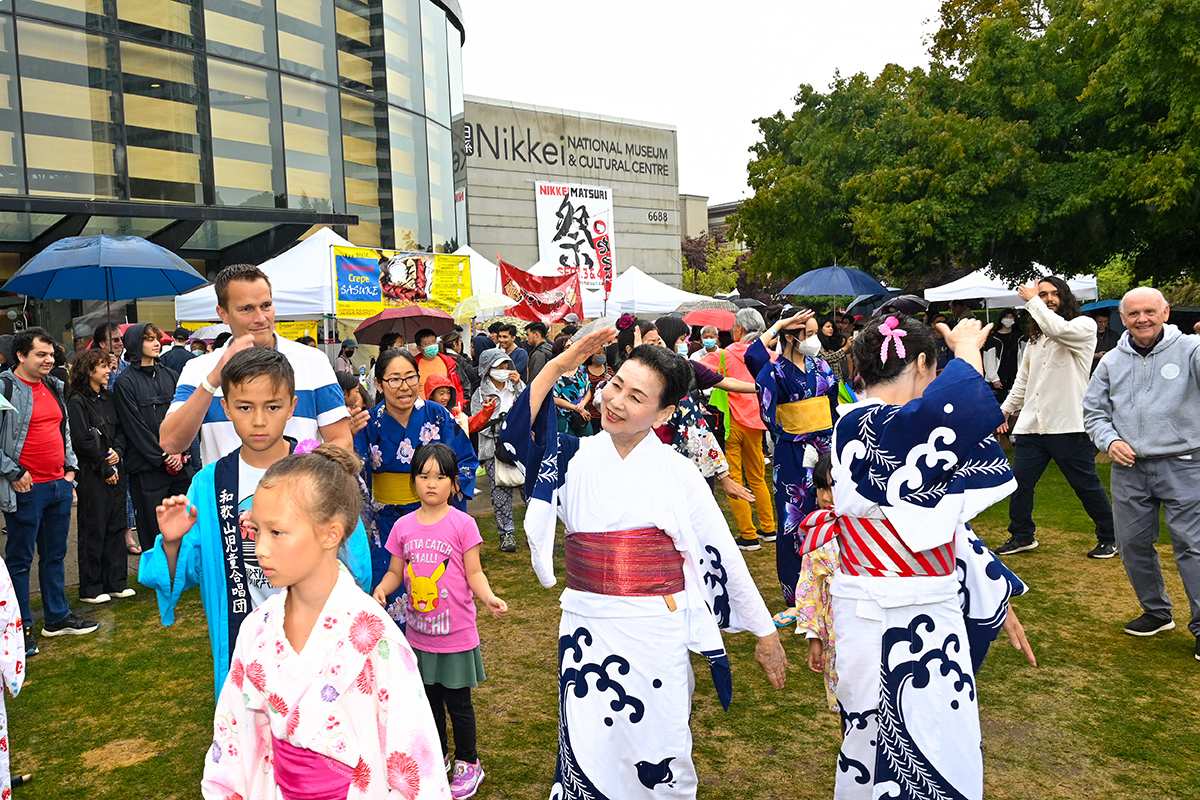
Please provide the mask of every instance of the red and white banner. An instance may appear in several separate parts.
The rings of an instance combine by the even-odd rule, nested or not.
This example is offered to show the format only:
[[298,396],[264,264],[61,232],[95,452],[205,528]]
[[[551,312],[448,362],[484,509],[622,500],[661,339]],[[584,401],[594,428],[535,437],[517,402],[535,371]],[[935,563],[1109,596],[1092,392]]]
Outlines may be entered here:
[[616,272],[616,260],[614,242],[613,191],[608,187],[538,181],[535,185],[535,205],[540,257],[543,264],[555,264],[561,274],[578,273],[581,287],[589,291],[603,291],[606,299],[611,289]]
[[583,320],[583,312],[578,271],[567,275],[547,276],[536,276],[499,258],[500,280],[503,294],[519,303],[507,310],[506,314],[528,321],[540,321],[548,325],[560,321],[569,313],[574,313]]

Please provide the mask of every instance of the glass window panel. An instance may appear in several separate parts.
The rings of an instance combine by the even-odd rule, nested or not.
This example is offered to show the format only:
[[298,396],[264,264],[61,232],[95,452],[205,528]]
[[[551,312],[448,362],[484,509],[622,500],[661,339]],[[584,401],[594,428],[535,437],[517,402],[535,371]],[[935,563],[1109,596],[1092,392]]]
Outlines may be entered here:
[[[338,49],[338,68],[342,86],[363,92],[374,93],[377,85],[376,74],[383,75],[383,54],[378,47],[372,46],[371,19],[371,9],[366,0],[342,0],[342,4],[335,9]],[[382,91],[382,80],[378,85]]]
[[299,75],[332,83],[336,81],[337,69],[334,36],[335,25],[332,11],[333,5],[332,0],[288,0],[278,6],[277,15],[280,68]]
[[434,251],[449,252],[457,248],[452,158],[451,134],[449,130],[430,121],[427,126],[431,231]]
[[16,10],[18,14],[27,14],[72,24],[78,26],[104,30],[112,30],[112,20],[105,15],[104,0],[18,0]]
[[221,221],[205,221],[181,249],[221,250],[274,227],[272,223]]
[[124,41],[120,45],[130,199],[196,203],[203,202],[200,174],[200,143],[197,114],[200,82],[195,57],[188,53]]
[[1,17],[0,22],[0,195],[22,192],[23,160],[16,75],[16,59],[13,43],[13,21],[11,17]]
[[115,163],[115,128],[112,117],[116,77],[110,66],[109,50],[103,37],[26,20],[17,21],[21,52],[17,55],[21,71],[22,109],[26,171],[30,194],[112,198],[119,196]]
[[314,83],[284,77],[282,81],[283,97],[283,128],[286,153],[286,177],[289,207],[328,211],[342,207],[341,192],[334,189],[340,182],[340,144],[337,140],[340,112],[337,103],[337,93],[331,89]]
[[451,127],[453,150],[454,201],[457,241],[460,246],[468,243],[466,186],[467,182],[465,143],[464,135],[465,115],[463,95],[461,50],[462,50],[462,38],[457,28],[447,19],[446,27],[449,59]]
[[452,118],[461,118],[464,114],[462,63],[462,39],[459,31],[447,18],[446,29],[448,48],[449,84],[450,94],[450,109]]
[[210,114],[214,165],[215,201],[222,205],[271,207],[276,205],[276,198],[283,193],[283,164],[274,155],[281,150],[281,141],[276,141],[281,125],[277,84],[274,76],[266,71],[209,58],[208,62]]
[[199,15],[199,0],[117,0],[117,24],[120,32],[131,36],[181,48],[194,48],[193,30]]
[[92,216],[79,235],[88,236],[103,234],[116,235],[132,235],[146,238],[161,230],[174,221],[170,219],[158,218],[134,218],[126,217]]
[[422,0],[421,17],[425,110],[427,116],[445,125],[450,124],[450,103],[448,55],[445,13],[429,0]]
[[381,235],[385,210],[389,211],[390,197],[382,180],[383,173],[380,167],[380,155],[387,153],[387,112],[383,105],[346,93],[341,93],[342,135],[346,205],[348,213],[358,215],[360,224],[350,227],[348,238],[357,244],[368,246],[382,245]]
[[274,67],[277,63],[275,20],[275,0],[205,0],[204,5],[207,50],[210,55],[225,56],[252,63]]
[[428,174],[424,119],[392,107],[389,111],[390,150],[393,220],[396,248],[406,250],[428,250],[431,239],[428,211]]
[[419,0],[382,0],[386,78],[388,102],[424,113],[424,97],[422,89],[421,41],[419,29]]
[[7,241],[28,242],[40,235],[63,218],[63,215],[17,212],[0,212],[0,240]]

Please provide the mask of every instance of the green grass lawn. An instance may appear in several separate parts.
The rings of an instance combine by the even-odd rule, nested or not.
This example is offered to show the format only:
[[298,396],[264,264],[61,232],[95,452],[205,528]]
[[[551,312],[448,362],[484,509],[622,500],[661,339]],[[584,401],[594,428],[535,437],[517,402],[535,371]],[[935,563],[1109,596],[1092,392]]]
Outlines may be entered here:
[[[1037,506],[1040,549],[1008,560],[1034,591],[1017,604],[1042,666],[1031,670],[1007,645],[995,647],[979,678],[989,800],[1200,798],[1200,665],[1191,657],[1192,639],[1184,630],[1186,603],[1167,545],[1160,545],[1179,629],[1146,641],[1125,636],[1120,626],[1138,611],[1118,560],[1094,561],[1083,557],[1095,539],[1088,520],[1056,468],[1041,483]],[[35,772],[34,783],[17,791],[20,800],[43,798],[197,798],[203,758],[211,736],[211,662],[202,612],[195,592],[182,604],[175,628],[161,629],[153,597],[144,592],[133,600],[102,607],[95,614],[105,625],[95,636],[42,641],[43,653],[31,660],[25,690],[8,704],[13,772]],[[830,798],[840,729],[836,717],[825,709],[821,679],[804,668],[804,642],[788,633],[785,642],[791,662],[786,689],[772,691],[752,659],[753,639],[745,635],[729,638],[735,684],[735,703],[727,714],[719,709],[703,666],[698,665],[693,727],[702,798],[777,798],[823,800]],[[555,760],[557,591],[538,587],[524,550],[513,557],[496,552],[493,520],[484,516],[485,567],[497,592],[511,603],[506,619],[479,618],[489,679],[476,693],[480,749],[488,774],[480,798],[546,798]],[[773,610],[779,609],[770,547],[746,557]],[[993,547],[1005,539],[1006,505],[985,513],[976,526]]]

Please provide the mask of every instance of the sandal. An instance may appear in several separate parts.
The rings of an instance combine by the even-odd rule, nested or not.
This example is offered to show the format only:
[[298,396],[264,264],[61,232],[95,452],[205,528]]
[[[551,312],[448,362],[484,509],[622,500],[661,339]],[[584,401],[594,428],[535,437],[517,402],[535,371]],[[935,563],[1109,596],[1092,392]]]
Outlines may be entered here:
[[139,555],[143,552],[137,537],[136,529],[130,529],[125,530],[125,540],[127,551],[131,555]]
[[785,629],[796,623],[798,618],[796,609],[793,607],[775,614],[772,618],[776,629]]

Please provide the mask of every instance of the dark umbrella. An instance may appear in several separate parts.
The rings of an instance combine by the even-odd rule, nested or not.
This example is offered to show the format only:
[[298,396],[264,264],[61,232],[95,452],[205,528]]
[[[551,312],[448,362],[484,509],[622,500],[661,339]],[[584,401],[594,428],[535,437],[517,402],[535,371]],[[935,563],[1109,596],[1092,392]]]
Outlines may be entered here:
[[857,297],[846,307],[846,313],[852,316],[855,314],[866,314],[871,312],[887,299],[900,295],[900,290],[889,290],[881,294],[865,294]]
[[885,287],[867,273],[853,267],[829,266],[808,271],[798,277],[780,291],[780,295],[819,296],[855,296],[865,294],[883,294],[887,291]]
[[749,298],[741,297],[732,300],[733,304],[739,308],[747,308],[762,309],[767,307],[765,303],[755,298]]
[[917,295],[906,294],[887,299],[880,303],[873,313],[877,314],[887,307],[898,313],[912,316],[927,310],[930,303]]
[[4,291],[45,299],[66,299],[115,301],[149,297],[174,296],[206,283],[205,279],[179,256],[158,245],[136,236],[113,236],[102,234],[94,236],[65,238],[53,243],[31,259],[3,285]]
[[377,345],[386,333],[399,333],[409,342],[420,329],[428,328],[439,336],[450,332],[454,327],[454,320],[451,315],[438,309],[417,305],[413,305],[397,308],[389,308],[365,320],[357,326],[354,332],[357,343]]

